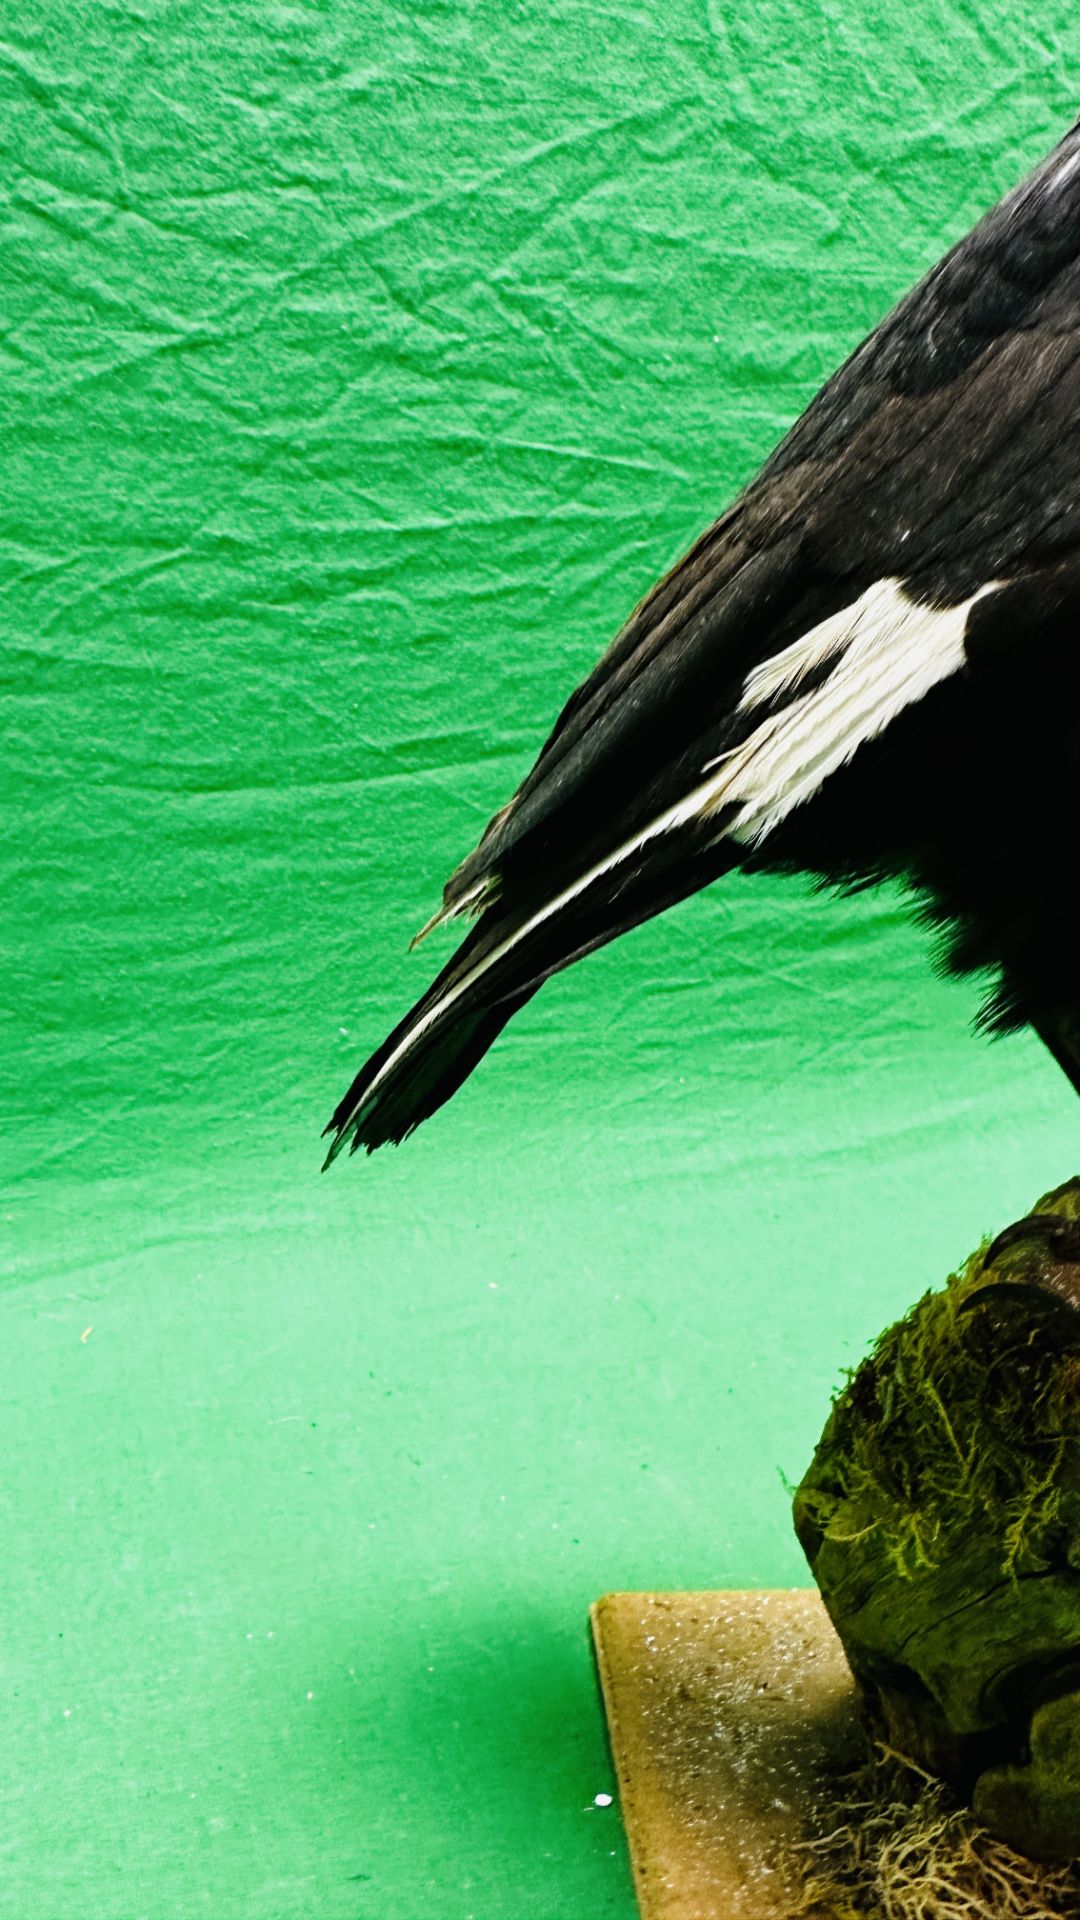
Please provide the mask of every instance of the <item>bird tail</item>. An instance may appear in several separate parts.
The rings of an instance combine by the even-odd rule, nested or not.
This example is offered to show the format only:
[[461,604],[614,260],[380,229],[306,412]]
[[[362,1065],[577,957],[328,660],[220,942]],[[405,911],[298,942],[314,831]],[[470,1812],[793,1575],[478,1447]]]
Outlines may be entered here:
[[600,863],[590,873],[538,904],[492,901],[439,977],[360,1070],[324,1132],[333,1136],[325,1164],[329,1165],[345,1147],[373,1149],[401,1141],[451,1096],[474,1069],[510,1018],[529,1000],[546,978],[694,891],[733,864],[731,854],[714,845],[691,852],[684,842],[658,850],[654,844],[638,865]]
[[348,1143],[352,1152],[362,1145],[369,1153],[382,1145],[399,1143],[452,1096],[477,1065],[509,1019],[537,990],[531,985],[492,1004],[466,991],[455,994],[462,955],[461,951],[365,1064],[335,1111],[324,1133],[333,1136],[324,1164],[328,1167]]

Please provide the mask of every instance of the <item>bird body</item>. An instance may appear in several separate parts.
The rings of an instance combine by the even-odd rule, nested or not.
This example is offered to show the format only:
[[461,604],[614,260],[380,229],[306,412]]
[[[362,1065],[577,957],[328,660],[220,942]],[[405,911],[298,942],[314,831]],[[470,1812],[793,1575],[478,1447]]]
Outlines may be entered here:
[[1080,1088],[1080,907],[1070,871],[1080,819],[1080,122],[1041,165],[957,244],[832,377],[736,501],[647,596],[563,709],[533,768],[451,879],[432,925],[461,916],[474,922],[456,955],[356,1078],[330,1122],[331,1152],[400,1140],[455,1091],[511,1016],[550,975],[734,868],[804,873],[849,889],[897,877],[945,933],[948,965],[993,976],[983,1023],[997,1031],[1031,1022]]

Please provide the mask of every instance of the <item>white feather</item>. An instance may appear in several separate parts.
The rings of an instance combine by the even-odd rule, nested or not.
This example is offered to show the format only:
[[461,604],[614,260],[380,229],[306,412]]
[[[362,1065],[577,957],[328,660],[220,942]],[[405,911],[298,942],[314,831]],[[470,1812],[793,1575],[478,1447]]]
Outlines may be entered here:
[[[863,615],[864,598],[831,616],[755,668],[746,679],[739,704],[741,712],[765,704],[794,687],[814,669],[832,659],[847,646]],[[879,593],[893,583],[880,582],[870,593]]]
[[[826,681],[762,722],[724,764],[712,805],[741,801],[741,812],[727,830],[737,841],[758,844],[793,809],[806,801],[865,743],[880,734],[897,715],[963,666],[967,619],[976,601],[1000,585],[991,581],[966,600],[949,608],[936,608],[911,600],[898,580],[876,582],[854,605],[825,621],[768,665],[776,670],[786,656],[799,655],[787,670],[805,674],[809,664],[839,650],[836,665]],[[740,708],[746,710],[759,703],[761,685],[770,683],[760,668],[745,683]],[[784,684],[777,673],[773,686]]]
[[1053,190],[1060,189],[1077,170],[1080,166],[1080,152],[1074,151],[1050,174],[1045,183],[1047,188]]
[[440,906],[409,942],[409,951],[415,949],[431,932],[458,917],[476,917],[492,900],[497,890],[492,876],[485,876],[452,904]]

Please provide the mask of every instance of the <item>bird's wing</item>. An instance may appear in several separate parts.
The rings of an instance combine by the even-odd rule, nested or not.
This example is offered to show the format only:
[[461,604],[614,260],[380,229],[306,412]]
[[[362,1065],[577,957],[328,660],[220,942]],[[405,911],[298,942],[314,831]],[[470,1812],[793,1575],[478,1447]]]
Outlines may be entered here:
[[965,667],[970,633],[1003,642],[988,609],[1007,608],[1009,625],[1024,624],[1025,582],[1053,580],[1057,562],[1080,549],[1080,125],[1032,176],[993,210],[888,317],[826,386],[733,507],[646,598],[563,712],[532,770],[448,884],[438,920],[471,913],[478,923],[432,987],[356,1078],[332,1119],[333,1148],[401,1138],[459,1085],[509,1016],[545,977],[768,846],[770,836],[899,716]]
[[758,800],[768,768],[790,780],[794,804],[899,710],[962,662],[965,611],[995,584],[1051,564],[1080,540],[1080,123],[1034,174],[988,214],[893,311],[822,390],[739,500],[648,595],[565,708],[530,773],[447,884],[440,919],[480,909],[544,868],[550,880],[568,880],[693,796],[738,792],[705,774],[722,753],[753,769]]

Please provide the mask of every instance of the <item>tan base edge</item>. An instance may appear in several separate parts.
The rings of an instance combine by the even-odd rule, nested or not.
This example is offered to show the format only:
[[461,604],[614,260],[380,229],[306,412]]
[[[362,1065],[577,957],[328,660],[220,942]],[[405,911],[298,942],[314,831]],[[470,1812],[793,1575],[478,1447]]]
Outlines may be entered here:
[[839,1642],[814,1590],[607,1594],[592,1607],[591,1616],[598,1667],[642,1920],[791,1920],[798,1884],[789,1849],[804,1836],[807,1815],[827,1778],[855,1760],[857,1747],[856,1691]]

